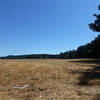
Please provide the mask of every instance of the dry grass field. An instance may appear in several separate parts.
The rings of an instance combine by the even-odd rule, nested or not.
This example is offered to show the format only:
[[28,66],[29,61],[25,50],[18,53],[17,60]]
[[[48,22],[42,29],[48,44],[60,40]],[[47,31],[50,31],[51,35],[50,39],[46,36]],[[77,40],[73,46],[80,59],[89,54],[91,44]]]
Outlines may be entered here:
[[39,60],[33,59],[35,60],[0,60],[0,100],[100,100],[100,60],[90,59],[71,59],[59,60],[55,59],[43,60]]

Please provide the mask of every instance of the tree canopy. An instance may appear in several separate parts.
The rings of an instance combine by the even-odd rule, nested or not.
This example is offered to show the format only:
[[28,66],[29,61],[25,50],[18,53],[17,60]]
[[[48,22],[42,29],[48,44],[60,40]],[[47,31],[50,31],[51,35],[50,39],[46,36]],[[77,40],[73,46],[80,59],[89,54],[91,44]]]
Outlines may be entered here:
[[[95,32],[100,32],[100,14],[94,14],[93,16],[97,17],[96,18],[96,20],[92,23],[89,24],[90,29],[91,29]],[[100,4],[98,7],[98,10],[100,10]]]

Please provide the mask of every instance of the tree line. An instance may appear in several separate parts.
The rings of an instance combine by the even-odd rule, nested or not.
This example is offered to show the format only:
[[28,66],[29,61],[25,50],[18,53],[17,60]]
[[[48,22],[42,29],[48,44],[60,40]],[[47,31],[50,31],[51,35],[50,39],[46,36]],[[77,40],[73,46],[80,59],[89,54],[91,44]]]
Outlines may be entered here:
[[89,43],[88,43],[77,48],[77,50],[72,50],[64,52],[62,52],[59,54],[37,54],[23,55],[19,55],[17,56],[11,55],[4,57],[0,57],[2,59],[66,59],[81,58],[100,58],[100,35],[98,35],[94,40]]

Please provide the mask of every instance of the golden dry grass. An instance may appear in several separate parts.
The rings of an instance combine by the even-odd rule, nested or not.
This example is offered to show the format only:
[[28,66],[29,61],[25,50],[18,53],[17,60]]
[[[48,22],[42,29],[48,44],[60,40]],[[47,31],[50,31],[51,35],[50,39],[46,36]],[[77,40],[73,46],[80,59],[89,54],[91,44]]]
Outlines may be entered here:
[[97,63],[95,60],[91,59],[82,59],[64,60],[50,59],[48,60],[0,60],[0,100],[100,100],[100,95],[99,97],[100,91],[100,77],[99,61],[98,59]]

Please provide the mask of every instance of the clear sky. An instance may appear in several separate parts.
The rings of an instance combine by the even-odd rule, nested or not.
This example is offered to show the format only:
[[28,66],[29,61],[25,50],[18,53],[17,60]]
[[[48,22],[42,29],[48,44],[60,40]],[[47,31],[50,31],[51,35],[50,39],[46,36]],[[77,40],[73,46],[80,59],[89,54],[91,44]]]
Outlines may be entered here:
[[99,4],[99,0],[0,0],[0,56],[11,55],[15,54],[15,55],[19,54],[23,54],[52,53],[52,54],[57,53],[63,52],[68,50],[75,49],[79,46],[87,43],[94,39],[97,35],[98,33],[93,32],[89,29],[88,24],[94,21],[94,17],[92,15],[97,12],[98,12],[97,7]]

